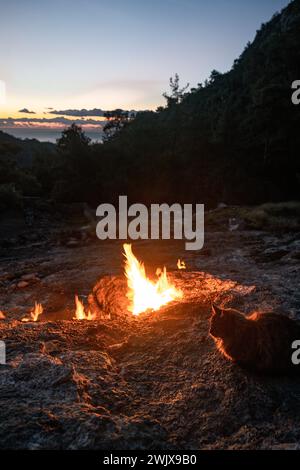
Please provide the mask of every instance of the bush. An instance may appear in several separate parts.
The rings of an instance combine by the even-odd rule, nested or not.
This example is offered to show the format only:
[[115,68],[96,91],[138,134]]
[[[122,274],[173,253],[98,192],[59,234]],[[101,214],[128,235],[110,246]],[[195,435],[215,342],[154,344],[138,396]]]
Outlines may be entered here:
[[21,207],[22,205],[22,197],[20,193],[15,189],[14,185],[8,184],[1,184],[0,187],[0,212],[2,212],[8,209],[16,209]]
[[40,194],[41,190],[41,186],[35,176],[31,174],[26,172],[22,172],[19,176],[18,181],[18,188],[23,192],[21,193],[25,196],[36,196]]
[[256,206],[230,206],[216,209],[206,213],[206,217],[205,222],[207,227],[212,227],[221,229],[228,228],[228,223],[230,218],[235,218],[241,221],[243,221],[246,228],[251,229],[267,231],[300,231],[300,202],[294,201],[289,201],[291,202],[267,203]]

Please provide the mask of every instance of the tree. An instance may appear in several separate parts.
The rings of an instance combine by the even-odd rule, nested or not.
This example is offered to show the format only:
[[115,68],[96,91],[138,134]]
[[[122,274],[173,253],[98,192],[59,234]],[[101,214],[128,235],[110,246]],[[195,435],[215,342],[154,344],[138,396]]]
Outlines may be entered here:
[[57,179],[53,189],[53,195],[55,199],[65,201],[84,200],[90,187],[94,171],[92,164],[92,147],[90,144],[91,139],[87,137],[81,127],[73,123],[70,127],[64,130],[61,137],[57,141],[57,147],[59,155],[58,164],[56,170],[56,175]]
[[188,82],[184,87],[180,88],[179,80],[179,76],[176,72],[173,79],[173,77],[170,77],[169,81],[170,89],[171,93],[169,94],[166,92],[163,93],[163,97],[167,100],[167,107],[169,108],[173,106],[174,105],[181,103],[186,94],[186,90],[190,87]]
[[218,71],[214,69],[213,71],[212,69],[209,79],[209,84],[211,84],[215,83],[218,79],[222,77],[222,73],[221,73]]
[[81,127],[73,123],[70,127],[65,129],[62,133],[61,137],[57,141],[57,146],[59,150],[65,152],[72,153],[86,147],[90,144],[91,138],[87,137]]
[[129,113],[129,111],[125,111],[121,109],[115,109],[117,110],[109,111],[105,112],[104,115],[107,121],[103,129],[104,136],[103,140],[106,142],[110,140],[118,134],[129,122],[133,120],[135,116],[134,113]]

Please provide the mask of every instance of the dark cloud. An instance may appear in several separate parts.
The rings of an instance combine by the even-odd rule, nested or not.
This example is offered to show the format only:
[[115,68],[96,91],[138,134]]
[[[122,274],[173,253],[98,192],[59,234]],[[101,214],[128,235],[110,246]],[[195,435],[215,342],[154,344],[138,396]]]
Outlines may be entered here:
[[[49,115],[50,114],[58,115],[63,116],[86,117],[101,117],[105,116],[103,115],[108,111],[97,108],[95,108],[90,110],[84,109],[79,110],[77,109],[57,110],[50,111]],[[136,114],[138,112],[134,110],[131,110],[128,112]]]
[[28,109],[29,108],[24,108],[22,109],[21,109],[17,112],[22,113],[33,114],[37,114],[35,112]]
[[59,110],[51,110],[50,114],[79,117],[88,117],[86,116],[95,117],[101,117],[103,116],[105,111],[104,110],[95,108],[91,110],[83,109],[79,110],[75,109]]

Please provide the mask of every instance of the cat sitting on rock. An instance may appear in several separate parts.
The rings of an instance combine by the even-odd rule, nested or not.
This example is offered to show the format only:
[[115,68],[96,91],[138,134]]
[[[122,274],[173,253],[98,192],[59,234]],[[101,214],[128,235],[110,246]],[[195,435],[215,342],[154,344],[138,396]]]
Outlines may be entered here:
[[214,340],[219,351],[227,358],[243,367],[253,371],[265,373],[279,374],[300,373],[300,324],[283,315],[272,313],[254,313],[247,317],[242,313],[234,309],[225,309],[213,304],[210,322],[210,334]]

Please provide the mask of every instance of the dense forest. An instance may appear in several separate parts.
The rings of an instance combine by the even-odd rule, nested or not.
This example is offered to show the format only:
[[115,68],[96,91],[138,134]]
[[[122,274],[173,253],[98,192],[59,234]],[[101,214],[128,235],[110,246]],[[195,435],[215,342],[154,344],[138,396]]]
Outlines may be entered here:
[[300,199],[300,150],[300,106],[292,105],[292,82],[300,78],[300,0],[295,0],[260,28],[253,42],[248,44],[239,58],[235,60],[231,70],[223,74],[214,70],[206,81],[189,90],[180,84],[178,74],[170,80],[170,91],[165,93],[166,105],[154,111],[141,112],[134,116],[120,110],[108,114],[103,143],[92,144],[80,129],[74,125],[64,131],[56,146],[35,141],[22,141],[0,133],[0,210],[9,206],[21,204],[23,196],[41,196],[64,202],[85,201],[93,205],[103,202],[114,202],[119,194],[127,194],[130,200],[148,203],[157,202],[202,202],[212,207],[220,201],[231,204],[255,204],[261,202]]

